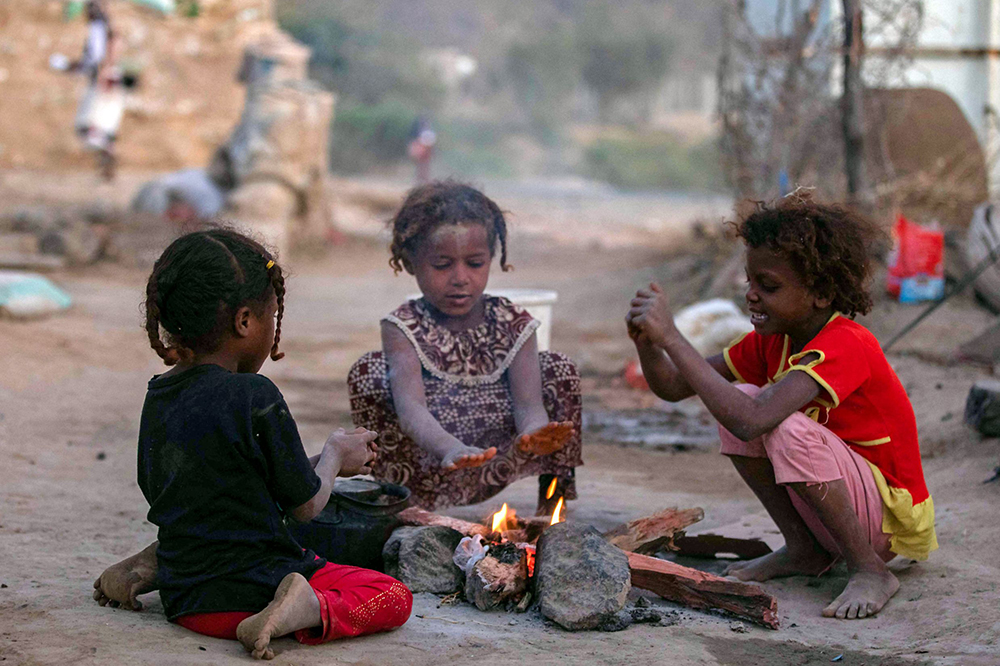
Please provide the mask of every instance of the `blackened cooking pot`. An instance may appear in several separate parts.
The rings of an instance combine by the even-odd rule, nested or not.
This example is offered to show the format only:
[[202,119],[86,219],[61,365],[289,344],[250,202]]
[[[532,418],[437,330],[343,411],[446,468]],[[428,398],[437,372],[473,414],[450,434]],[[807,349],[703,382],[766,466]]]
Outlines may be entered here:
[[290,523],[289,528],[293,536],[302,546],[310,549],[332,563],[355,566],[383,571],[382,550],[391,533],[402,524],[397,514],[409,505],[410,490],[405,487],[389,483],[359,479],[338,479],[327,505],[317,517],[308,523]]

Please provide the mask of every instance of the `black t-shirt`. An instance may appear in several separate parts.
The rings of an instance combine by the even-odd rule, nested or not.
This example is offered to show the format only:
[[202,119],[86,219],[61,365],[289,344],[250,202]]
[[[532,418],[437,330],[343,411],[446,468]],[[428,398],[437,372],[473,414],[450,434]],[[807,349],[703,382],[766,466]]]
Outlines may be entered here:
[[167,619],[194,613],[233,611],[260,612],[271,600],[283,576],[296,571],[308,578],[326,563],[297,544],[284,524],[284,511],[310,500],[322,484],[308,461],[294,421],[278,388],[262,375],[233,373],[217,365],[202,365],[169,377],[155,376],[149,383],[140,423],[138,455],[138,483],[150,506],[147,519],[158,527],[158,581]]

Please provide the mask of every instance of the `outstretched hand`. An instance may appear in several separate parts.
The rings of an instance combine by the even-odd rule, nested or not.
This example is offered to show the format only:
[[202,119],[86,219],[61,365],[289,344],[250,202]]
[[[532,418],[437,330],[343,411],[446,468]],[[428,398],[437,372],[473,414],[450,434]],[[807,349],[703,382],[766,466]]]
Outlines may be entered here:
[[533,431],[519,435],[516,439],[516,445],[520,451],[537,455],[547,455],[562,449],[574,434],[574,424],[570,421],[563,422],[551,422]]
[[458,445],[446,452],[442,458],[441,467],[443,471],[454,471],[460,469],[482,466],[496,455],[497,451],[496,447],[491,447],[485,450],[461,444]]
[[650,343],[664,348],[672,337],[679,334],[674,323],[673,313],[667,296],[659,285],[651,282],[648,289],[640,289],[632,300],[630,309],[626,317],[629,334],[636,344]]

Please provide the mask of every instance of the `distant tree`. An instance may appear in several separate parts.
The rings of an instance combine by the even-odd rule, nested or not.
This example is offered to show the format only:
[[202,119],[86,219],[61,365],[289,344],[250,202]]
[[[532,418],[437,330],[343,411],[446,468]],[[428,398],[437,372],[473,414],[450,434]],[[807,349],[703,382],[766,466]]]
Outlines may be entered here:
[[580,82],[578,55],[572,33],[564,30],[552,35],[536,35],[513,42],[507,50],[505,68],[510,80],[513,94],[537,133],[544,135],[551,134],[557,125],[567,120],[569,116],[568,100]]
[[597,96],[601,121],[609,121],[614,103],[617,99],[645,93],[649,94],[659,87],[669,70],[675,45],[672,37],[643,20],[644,14],[633,5],[631,11],[612,12],[604,5],[596,6],[586,15],[579,28],[578,43],[582,64],[581,77]]

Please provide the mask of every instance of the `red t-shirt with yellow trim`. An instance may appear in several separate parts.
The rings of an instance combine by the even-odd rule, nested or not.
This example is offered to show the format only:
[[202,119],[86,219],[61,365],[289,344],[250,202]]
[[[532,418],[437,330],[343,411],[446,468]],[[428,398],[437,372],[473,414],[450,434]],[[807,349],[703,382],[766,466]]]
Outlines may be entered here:
[[[738,339],[724,351],[726,363],[738,381],[763,386],[777,382],[793,371],[805,371],[823,387],[820,396],[800,409],[842,439],[884,477],[880,489],[889,511],[905,524],[884,531],[896,533],[911,546],[902,545],[908,556],[920,559],[936,546],[933,531],[933,508],[923,474],[914,412],[904,388],[888,362],[875,337],[863,326],[836,313],[818,334],[797,354],[789,355],[789,338],[784,335],[762,335],[751,332]],[[812,352],[820,358],[804,364],[801,359]]]

